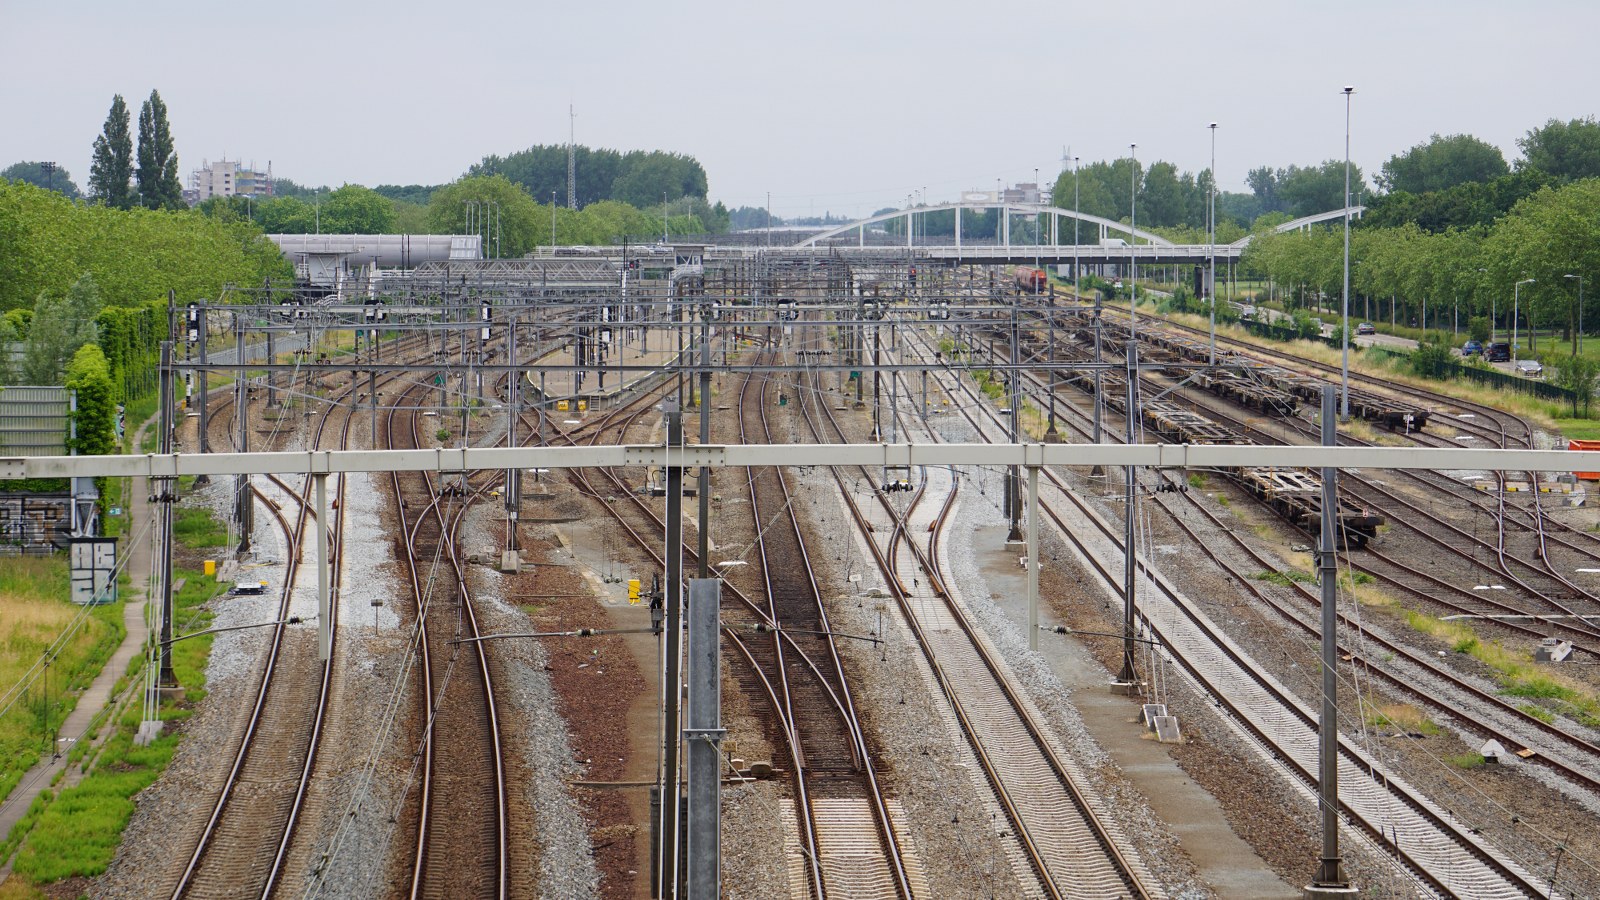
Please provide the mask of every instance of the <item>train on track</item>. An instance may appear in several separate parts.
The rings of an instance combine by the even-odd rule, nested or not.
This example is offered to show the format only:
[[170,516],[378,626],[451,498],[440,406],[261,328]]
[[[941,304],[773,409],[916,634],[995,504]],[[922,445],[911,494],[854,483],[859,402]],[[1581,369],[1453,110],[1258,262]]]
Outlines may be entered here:
[[1026,293],[1042,293],[1048,289],[1049,283],[1047,273],[1042,269],[1027,267],[1017,267],[1014,271],[1014,280],[1018,289]]
[[[1199,380],[1215,393],[1267,414],[1292,415],[1299,400],[1312,404],[1319,403],[1325,380],[1245,356],[1219,347],[1215,353],[1220,369],[1200,376]],[[1432,409],[1404,400],[1351,386],[1348,392],[1350,411],[1352,415],[1396,431],[1419,431],[1425,428],[1432,414]],[[1142,345],[1141,356],[1144,361],[1180,364],[1209,363],[1213,355],[1209,342],[1198,337],[1141,324],[1139,336]],[[1072,309],[1067,314],[1080,318],[1086,326],[1092,310]],[[1193,374],[1187,370],[1175,369],[1167,374],[1182,378]]]
[[[1312,470],[1287,467],[1233,467],[1223,471],[1228,478],[1252,494],[1297,528],[1313,537],[1318,537],[1321,531],[1322,487],[1320,475]],[[1168,441],[1191,444],[1250,444],[1248,440],[1201,414],[1168,401],[1146,401],[1140,404],[1140,419],[1146,427]],[[1360,549],[1376,536],[1378,528],[1386,523],[1384,518],[1341,497],[1337,514],[1340,545],[1346,549]],[[1107,406],[1125,412],[1125,402],[1121,402],[1124,380],[1116,375],[1116,385],[1106,384]]]
[[[1317,471],[1284,467],[1239,467],[1222,470],[1224,475],[1262,501],[1295,527],[1315,538],[1321,531],[1321,480]],[[1245,445],[1252,442],[1223,424],[1168,400],[1147,400],[1140,403],[1139,415],[1144,427],[1171,443]],[[1293,415],[1297,396],[1250,379],[1249,374],[1217,369],[1200,382],[1216,393],[1273,415]],[[1359,550],[1374,538],[1386,519],[1345,499],[1340,500],[1338,514],[1340,546]],[[1126,377],[1118,372],[1103,372],[1098,383],[1106,406],[1120,413],[1126,413]],[[1069,344],[1058,347],[1054,356],[1059,362],[1088,361],[1091,355],[1080,345]],[[1097,381],[1087,373],[1070,371],[1061,374],[1061,381],[1093,394]],[[1022,336],[1026,356],[1040,358],[1044,349],[1037,335]],[[992,328],[990,334],[998,341],[1009,339],[1006,331]],[[1195,374],[1185,369],[1183,375]]]

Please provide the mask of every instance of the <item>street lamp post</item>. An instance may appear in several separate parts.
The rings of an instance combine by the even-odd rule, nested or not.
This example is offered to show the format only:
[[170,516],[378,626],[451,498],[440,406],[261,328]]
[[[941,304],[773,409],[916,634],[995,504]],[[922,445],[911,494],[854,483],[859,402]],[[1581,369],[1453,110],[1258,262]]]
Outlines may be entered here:
[[1529,278],[1514,283],[1514,307],[1512,353],[1511,358],[1513,371],[1515,371],[1518,360],[1518,335],[1520,303],[1520,284],[1534,283],[1537,279]]
[[1576,279],[1578,283],[1577,308],[1577,328],[1575,336],[1573,355],[1577,355],[1582,351],[1583,329],[1583,276],[1579,274],[1567,274],[1562,277],[1569,279]]
[[1216,193],[1215,146],[1215,139],[1218,123],[1212,122],[1209,126],[1211,137],[1211,153],[1210,186],[1208,205],[1208,266],[1207,281],[1204,287],[1210,313],[1209,317],[1210,325],[1209,365],[1214,367],[1216,363],[1215,296],[1215,197]]
[[1345,180],[1343,200],[1344,213],[1343,283],[1342,306],[1341,399],[1340,408],[1340,420],[1347,420],[1349,415],[1349,347],[1350,231],[1351,214],[1350,201],[1350,122],[1351,98],[1355,90],[1353,86],[1345,86],[1343,92],[1347,101],[1345,144]]
[[1079,186],[1079,157],[1073,156],[1074,187],[1074,253],[1072,275],[1073,294],[1075,299],[1080,279],[1079,268],[1079,203],[1080,199]]

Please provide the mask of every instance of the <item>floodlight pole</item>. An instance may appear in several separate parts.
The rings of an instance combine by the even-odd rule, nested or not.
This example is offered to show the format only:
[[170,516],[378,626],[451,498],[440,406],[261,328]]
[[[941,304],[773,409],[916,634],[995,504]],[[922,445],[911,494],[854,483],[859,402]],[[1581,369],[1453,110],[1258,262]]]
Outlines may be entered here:
[[1210,339],[1209,348],[1209,365],[1214,367],[1216,363],[1215,268],[1216,220],[1215,207],[1216,187],[1215,148],[1216,130],[1219,124],[1213,121],[1209,126],[1211,137],[1211,159],[1208,222],[1208,269],[1205,292],[1209,310]]
[[1527,283],[1533,283],[1537,280],[1531,277],[1514,283],[1513,337],[1511,359],[1513,372],[1517,369],[1518,355],[1518,335],[1520,312],[1520,285]]
[[1341,394],[1340,413],[1341,421],[1349,418],[1349,349],[1350,231],[1351,214],[1350,199],[1350,120],[1351,98],[1355,90],[1353,86],[1346,86],[1343,90],[1347,103],[1345,142],[1345,179],[1343,200],[1344,216],[1343,281],[1342,306]]

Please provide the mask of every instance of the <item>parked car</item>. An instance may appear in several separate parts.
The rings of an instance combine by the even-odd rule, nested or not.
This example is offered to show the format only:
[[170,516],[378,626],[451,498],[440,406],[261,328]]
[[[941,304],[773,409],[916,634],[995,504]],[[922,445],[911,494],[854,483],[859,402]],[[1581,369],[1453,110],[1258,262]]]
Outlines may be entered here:
[[1371,322],[1362,322],[1357,325],[1356,330],[1356,334],[1361,335],[1372,335],[1376,333],[1376,328]]
[[1484,358],[1490,362],[1501,362],[1510,360],[1510,344],[1506,342],[1490,342],[1484,350]]
[[1518,360],[1515,366],[1517,373],[1527,377],[1538,377],[1542,376],[1543,370],[1542,364],[1537,360],[1528,359]]
[[1469,340],[1464,343],[1461,352],[1463,357],[1467,357],[1479,355],[1483,352],[1483,345],[1480,341],[1474,340]]

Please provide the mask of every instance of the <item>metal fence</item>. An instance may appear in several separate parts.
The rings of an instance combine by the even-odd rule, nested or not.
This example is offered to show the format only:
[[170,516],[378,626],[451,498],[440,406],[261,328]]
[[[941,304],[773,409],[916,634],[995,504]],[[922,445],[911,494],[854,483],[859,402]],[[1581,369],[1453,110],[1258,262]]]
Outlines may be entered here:
[[58,386],[10,386],[0,388],[0,446],[7,454],[27,456],[65,455],[70,426],[71,390]]

